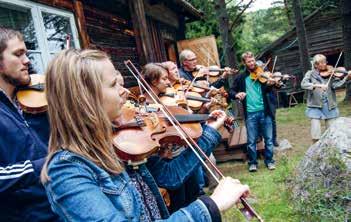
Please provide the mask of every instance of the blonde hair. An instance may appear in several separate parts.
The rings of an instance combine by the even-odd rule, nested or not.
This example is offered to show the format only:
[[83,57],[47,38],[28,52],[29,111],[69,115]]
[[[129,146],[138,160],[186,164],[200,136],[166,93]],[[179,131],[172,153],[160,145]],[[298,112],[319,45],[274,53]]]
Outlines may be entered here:
[[312,62],[313,68],[315,68],[317,64],[322,63],[320,62],[325,62],[327,61],[325,56],[321,54],[317,54],[313,57]]
[[61,149],[65,149],[85,157],[100,167],[113,174],[117,174],[121,172],[123,168],[113,150],[112,137],[112,125],[106,113],[102,107],[103,102],[102,87],[102,68],[99,62],[110,59],[104,52],[96,50],[79,50],[71,49],[60,52],[50,63],[46,71],[46,96],[48,103],[48,112],[51,132],[50,136],[48,157],[42,171],[41,179],[44,183],[49,180],[48,173],[48,163],[55,152]]
[[247,58],[253,58],[254,56],[254,54],[252,52],[248,51],[244,53],[243,53],[241,57],[243,63],[245,63]]

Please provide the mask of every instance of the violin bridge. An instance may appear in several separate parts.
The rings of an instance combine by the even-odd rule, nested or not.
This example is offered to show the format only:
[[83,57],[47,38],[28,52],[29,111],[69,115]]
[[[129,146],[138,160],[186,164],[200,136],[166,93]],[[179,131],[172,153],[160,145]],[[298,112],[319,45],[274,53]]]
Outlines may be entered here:
[[156,128],[159,124],[159,120],[156,114],[157,113],[151,113],[150,117],[150,121],[151,121],[153,127]]

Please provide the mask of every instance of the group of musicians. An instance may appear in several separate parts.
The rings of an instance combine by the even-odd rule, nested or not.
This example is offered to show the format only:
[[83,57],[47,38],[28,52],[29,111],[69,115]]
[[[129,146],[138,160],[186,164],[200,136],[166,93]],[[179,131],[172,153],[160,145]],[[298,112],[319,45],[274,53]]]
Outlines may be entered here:
[[[124,137],[119,144],[114,143],[114,136],[119,136],[124,129],[114,124],[116,120],[122,119],[126,109],[130,109],[134,112],[143,112],[140,104],[126,108],[127,100],[131,98],[129,90],[123,87],[124,83],[121,73],[115,69],[108,55],[102,51],[88,49],[84,50],[68,49],[57,54],[50,63],[45,72],[45,95],[47,102],[47,112],[38,114],[26,113],[19,105],[16,93],[30,84],[31,78],[28,71],[30,63],[22,34],[14,30],[0,27],[0,220],[5,221],[183,221],[221,221],[221,213],[230,208],[244,198],[249,195],[249,187],[230,177],[222,177],[211,195],[207,196],[203,193],[204,179],[202,164],[204,158],[189,148],[187,143],[179,144],[173,143],[161,144],[161,148],[147,156],[145,161],[131,162],[119,156],[118,147],[128,147],[122,152],[132,155],[146,142]],[[278,81],[272,77],[260,82],[254,55],[249,52],[243,54],[241,59],[246,69],[241,73],[225,67],[217,80],[209,84],[202,82],[196,85],[198,77],[206,77],[211,71],[207,68],[198,68],[196,55],[191,50],[185,50],[180,53],[180,70],[174,62],[151,63],[144,66],[140,75],[150,87],[141,91],[149,91],[144,95],[137,95],[137,100],[145,106],[163,107],[153,97],[167,96],[175,100],[175,104],[185,108],[187,113],[209,113],[210,118],[200,126],[201,134],[195,142],[206,156],[210,156],[213,150],[221,142],[221,135],[218,130],[225,124],[228,115],[223,110],[210,108],[219,100],[212,98],[203,98],[203,95],[222,87],[230,74],[235,76],[235,80],[228,93],[228,99],[236,99],[242,102],[244,110],[248,141],[249,172],[255,172],[258,168],[256,145],[258,138],[263,136],[265,147],[264,156],[267,169],[274,170],[272,121],[274,117],[275,108],[269,96],[273,88],[279,86]],[[332,97],[327,93],[321,93],[321,102],[317,103],[315,98],[311,99],[309,115],[328,110],[333,118],[338,115],[334,101],[335,87],[342,85],[350,75],[340,80],[333,78],[331,87],[327,88]],[[314,61],[315,68],[303,82],[303,86],[311,90],[321,90],[322,84],[317,85],[320,64],[326,62],[324,58],[317,57]],[[205,93],[190,97],[187,93],[196,88],[205,89]],[[198,99],[201,103],[200,108],[193,109],[189,101]]]

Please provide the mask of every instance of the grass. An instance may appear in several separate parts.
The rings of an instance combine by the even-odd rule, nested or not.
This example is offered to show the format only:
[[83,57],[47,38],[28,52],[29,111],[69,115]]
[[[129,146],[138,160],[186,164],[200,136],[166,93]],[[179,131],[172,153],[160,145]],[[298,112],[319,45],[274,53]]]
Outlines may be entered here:
[[[303,221],[303,215],[299,215],[294,209],[292,201],[290,199],[290,192],[286,185],[293,177],[295,169],[305,152],[311,144],[310,133],[310,123],[309,119],[305,117],[304,113],[306,106],[304,103],[291,108],[278,109],[277,113],[278,139],[288,139],[293,148],[287,151],[275,153],[275,158],[278,168],[274,171],[269,171],[264,165],[263,160],[259,160],[259,168],[257,173],[249,173],[247,169],[247,164],[240,162],[230,162],[219,164],[219,167],[225,175],[233,177],[250,186],[252,197],[248,199],[257,212],[267,221],[277,222],[284,221]],[[351,116],[351,105],[342,102],[344,95],[344,91],[337,92],[340,112],[340,116]],[[246,221],[239,211],[234,208],[225,213],[223,217],[223,221]]]

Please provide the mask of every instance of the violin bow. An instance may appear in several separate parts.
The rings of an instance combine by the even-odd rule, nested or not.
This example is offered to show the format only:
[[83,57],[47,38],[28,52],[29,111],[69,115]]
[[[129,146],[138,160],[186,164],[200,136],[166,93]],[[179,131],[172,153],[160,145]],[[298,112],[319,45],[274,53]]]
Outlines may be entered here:
[[277,59],[277,56],[275,56],[274,62],[273,65],[271,73],[272,71],[272,75],[273,74],[275,67]]
[[66,49],[70,49],[70,42],[71,38],[70,34],[67,34],[66,39]]
[[335,70],[340,60],[343,53],[343,51],[341,51],[339,55],[338,59],[335,65],[333,71],[332,69],[332,73],[329,78],[327,83],[325,84],[328,86],[331,80],[331,79],[335,73]]
[[262,68],[263,70],[267,67],[271,60],[271,58],[269,58],[267,62],[266,62]]
[[185,94],[188,93],[188,92],[195,82],[196,78],[197,79],[199,72],[197,72],[197,73],[189,85],[186,91],[185,90]]
[[[152,89],[150,85],[148,84],[134,65],[130,60],[124,61],[124,63],[129,71],[135,78],[140,80],[140,84],[149,95],[154,102],[161,105],[161,110],[165,116],[174,127],[182,138],[194,153],[199,160],[202,164],[208,171],[215,180],[219,183],[219,180],[224,177],[223,173],[215,166],[215,164],[210,161],[208,156],[204,152],[198,145],[187,133],[167,107],[161,102],[159,98],[156,94]],[[245,217],[249,220],[253,217],[255,217],[261,222],[263,222],[263,220],[257,213],[248,203],[244,197],[240,197],[241,202],[244,208],[241,211]],[[209,163],[212,168],[220,175],[219,179],[215,174],[205,162],[202,157],[206,159]],[[200,153],[202,156],[201,158]]]

